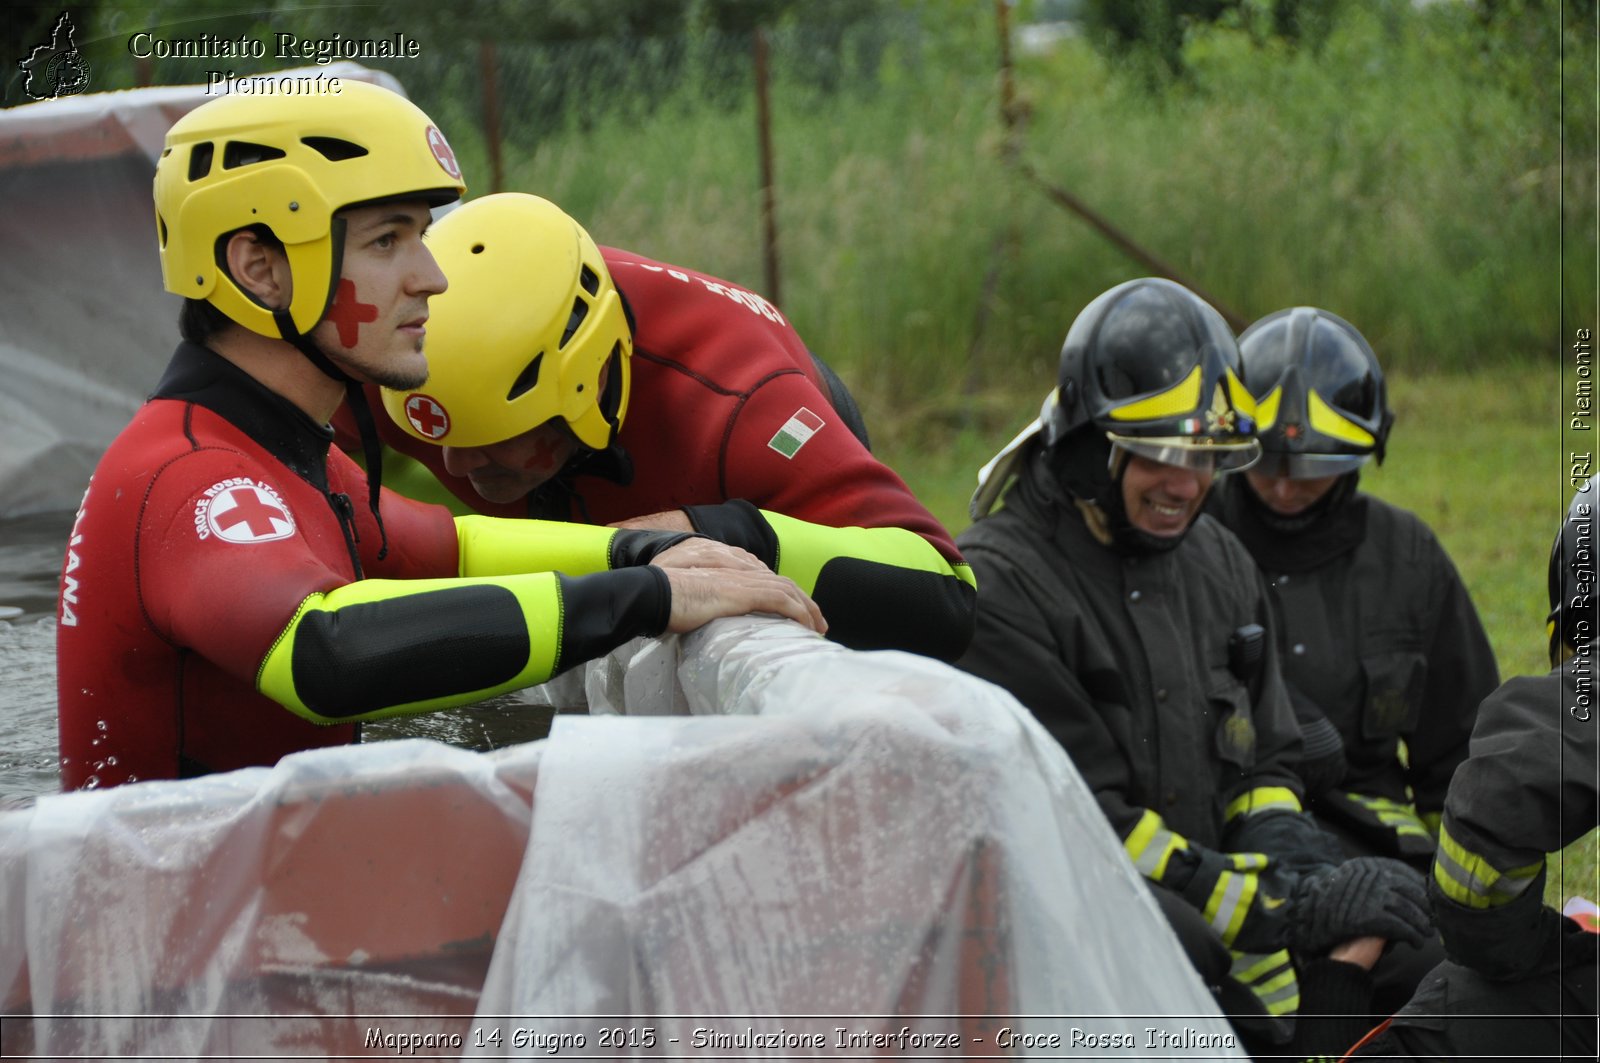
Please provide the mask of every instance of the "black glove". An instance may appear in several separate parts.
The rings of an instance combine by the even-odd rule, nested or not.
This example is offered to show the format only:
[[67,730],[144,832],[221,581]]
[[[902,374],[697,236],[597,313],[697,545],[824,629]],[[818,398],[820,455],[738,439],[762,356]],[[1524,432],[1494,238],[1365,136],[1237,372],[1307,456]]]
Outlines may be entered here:
[[1357,936],[1374,935],[1419,946],[1433,933],[1424,878],[1419,872],[1396,860],[1382,857],[1358,857],[1329,870],[1316,872],[1302,878],[1295,892],[1290,929],[1290,949],[1307,957],[1324,954],[1338,943]]
[[1283,811],[1273,811],[1240,817],[1230,824],[1225,838],[1229,851],[1261,852],[1270,855],[1274,865],[1298,872],[1308,872],[1330,868],[1343,862],[1345,855],[1336,837],[1322,830],[1310,815]]

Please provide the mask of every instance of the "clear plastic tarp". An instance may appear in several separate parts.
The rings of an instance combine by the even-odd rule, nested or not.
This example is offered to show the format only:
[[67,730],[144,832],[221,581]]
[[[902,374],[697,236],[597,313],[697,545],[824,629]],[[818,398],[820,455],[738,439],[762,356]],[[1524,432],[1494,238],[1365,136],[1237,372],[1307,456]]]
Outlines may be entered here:
[[43,1056],[135,1054],[155,1058],[366,1055],[645,1058],[1057,1056],[1243,1056],[1064,752],[1006,692],[936,662],[896,652],[852,653],[780,620],[721,620],[690,636],[632,643],[551,688],[557,705],[587,697],[592,716],[560,715],[548,740],[483,755],[416,739],[300,753],[269,769],[41,798],[35,808],[0,815],[0,1051]]

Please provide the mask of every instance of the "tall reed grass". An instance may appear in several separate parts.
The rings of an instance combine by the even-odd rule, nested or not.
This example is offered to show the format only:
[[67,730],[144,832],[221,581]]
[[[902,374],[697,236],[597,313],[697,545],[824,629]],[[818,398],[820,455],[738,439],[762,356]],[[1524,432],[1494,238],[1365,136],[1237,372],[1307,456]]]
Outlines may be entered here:
[[[1294,50],[1221,27],[1199,32],[1188,48],[1192,78],[1157,92],[1072,38],[1046,54],[1019,57],[1014,76],[1027,113],[1022,153],[1045,178],[1070,190],[1247,319],[1298,302],[1326,306],[1358,323],[1390,367],[1481,370],[1553,360],[1564,336],[1593,310],[1594,254],[1572,241],[1593,224],[1593,197],[1566,197],[1569,246],[1562,252],[1563,190],[1593,182],[1593,157],[1561,160],[1559,115],[1519,84],[1497,83],[1461,13],[1394,5],[1348,5],[1320,51]],[[775,31],[773,115],[783,306],[809,342],[873,402],[875,417],[971,424],[971,393],[1005,381],[1045,378],[1072,315],[1099,290],[1145,271],[1002,163],[993,18],[988,5],[945,5],[879,47],[872,74],[821,92],[807,76],[803,34]],[[663,98],[552,122],[538,129],[511,126],[507,187],[545,194],[573,212],[601,239],[763,288],[754,94],[698,84],[691,73]],[[538,53],[502,48],[508,81]],[[471,177],[485,173],[481,144],[466,145]],[[1560,55],[1551,55],[1549,77],[1560,78]]]

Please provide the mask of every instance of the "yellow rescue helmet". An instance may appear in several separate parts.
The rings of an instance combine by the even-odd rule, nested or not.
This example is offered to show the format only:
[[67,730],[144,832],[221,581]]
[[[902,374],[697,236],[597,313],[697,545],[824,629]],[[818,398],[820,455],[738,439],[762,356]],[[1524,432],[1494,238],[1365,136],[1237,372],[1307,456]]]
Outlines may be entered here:
[[154,199],[163,281],[167,291],[213,304],[230,319],[263,336],[288,338],[270,310],[242,290],[219,264],[218,241],[240,229],[261,223],[284,245],[293,278],[293,295],[288,314],[297,333],[308,334],[328,309],[337,282],[342,251],[342,225],[333,216],[340,209],[367,202],[414,197],[436,207],[466,194],[459,165],[444,136],[425,113],[397,92],[343,78],[335,91],[288,95],[228,95],[200,106],[171,126],[154,180]]
[[555,418],[562,418],[582,444],[598,451],[613,443],[627,409],[633,340],[623,301],[595,242],[580,224],[548,200],[526,194],[505,192],[473,200],[442,217],[429,232],[428,245],[449,282],[448,291],[431,299],[427,346],[430,375],[423,388],[406,392],[384,391],[385,410],[404,431],[425,442],[456,447],[482,447],[518,436]]

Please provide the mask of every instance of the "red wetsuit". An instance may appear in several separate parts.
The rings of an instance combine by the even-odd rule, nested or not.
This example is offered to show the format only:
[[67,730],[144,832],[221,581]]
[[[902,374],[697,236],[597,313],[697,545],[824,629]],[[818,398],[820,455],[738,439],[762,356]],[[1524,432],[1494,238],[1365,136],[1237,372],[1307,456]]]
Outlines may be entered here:
[[[463,513],[569,520],[601,525],[685,507],[695,530],[748,550],[810,593],[830,624],[829,638],[856,649],[898,648],[953,661],[971,638],[975,612],[974,580],[952,539],[894,472],[874,457],[833,406],[818,364],[780,311],[767,300],[736,285],[618,249],[601,250],[629,310],[634,339],[631,398],[616,444],[602,452],[584,452],[554,479],[514,504],[488,503],[467,480],[444,469],[442,447],[417,440],[385,417],[377,417],[385,445],[415,461],[386,461],[384,479],[390,487]],[[369,388],[369,403],[383,406],[377,388]],[[340,445],[357,445],[347,427]]]
[[[836,414],[807,347],[781,312],[765,299],[729,282],[613,248],[602,248],[603,256],[633,315],[635,344],[632,365],[632,398],[615,448],[571,469],[556,482],[518,502],[500,505],[482,500],[467,479],[444,470],[441,449],[407,435],[380,413],[377,418],[384,443],[424,464],[458,501],[457,510],[504,516],[540,516],[604,524],[682,507],[743,499],[761,508],[826,527],[905,528],[928,540],[951,565],[962,560],[949,534],[914,496],[901,478],[871,454]],[[374,410],[383,408],[376,388],[368,390]]]
[[[63,789],[110,785],[274,763],[287,752],[352,741],[358,719],[398,713],[395,706],[470,702],[489,681],[527,683],[530,637],[507,588],[457,579],[463,556],[450,512],[384,491],[381,507],[388,546],[380,561],[380,530],[368,507],[366,475],[331,443],[332,433],[205,347],[183,344],[155,394],[103,456],[78,513],[64,563],[58,618],[58,699]],[[582,660],[634,636],[660,632],[671,597],[663,576],[634,569],[572,579],[548,574],[506,582],[555,579],[560,590],[542,601],[560,635],[545,662]],[[363,581],[361,602],[310,613],[307,598]],[[282,649],[292,661],[271,680],[282,700],[267,697],[266,658]],[[571,633],[599,616],[609,632]]]

